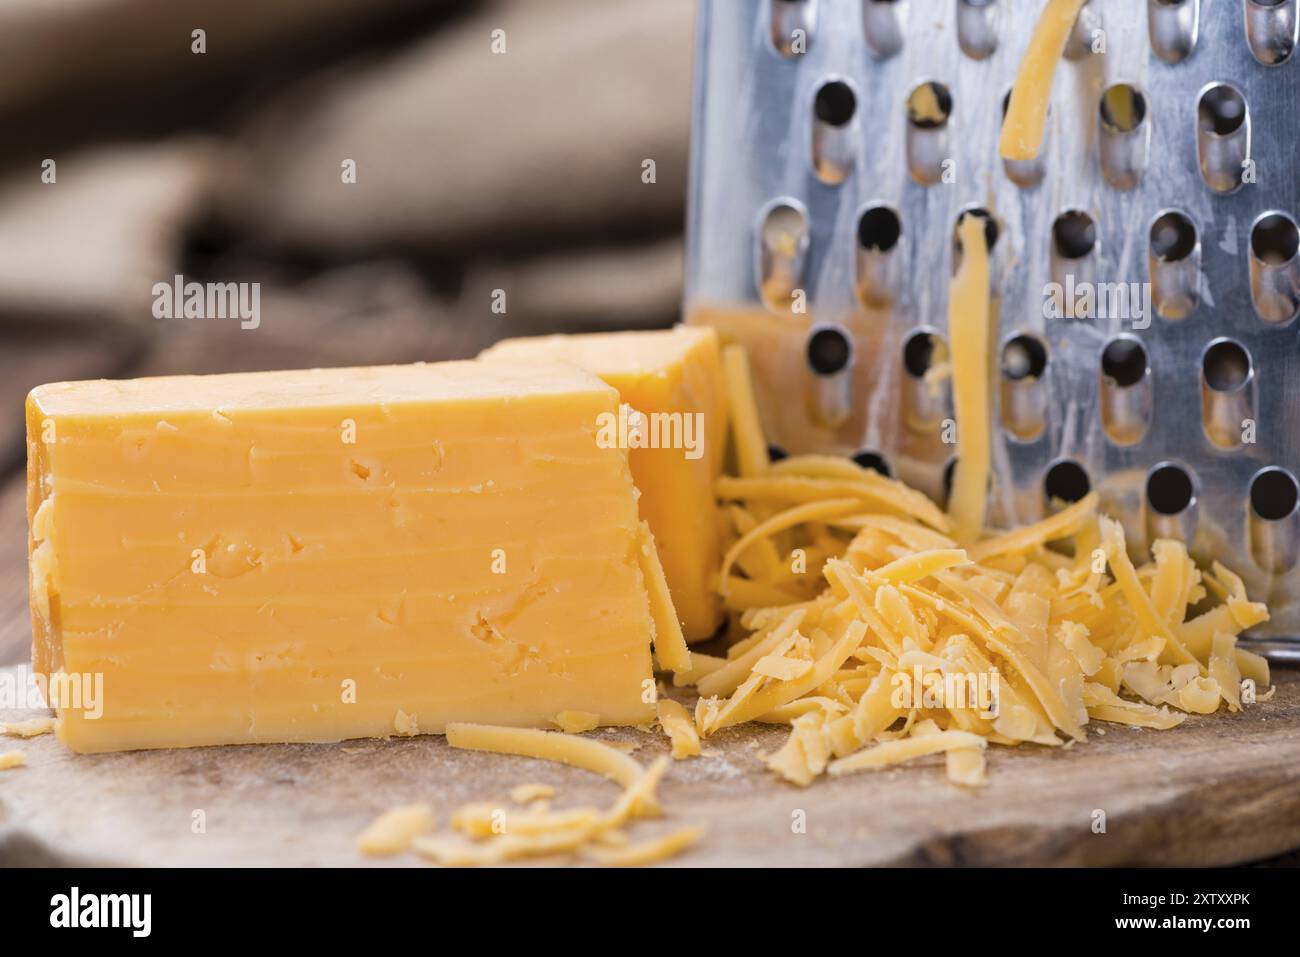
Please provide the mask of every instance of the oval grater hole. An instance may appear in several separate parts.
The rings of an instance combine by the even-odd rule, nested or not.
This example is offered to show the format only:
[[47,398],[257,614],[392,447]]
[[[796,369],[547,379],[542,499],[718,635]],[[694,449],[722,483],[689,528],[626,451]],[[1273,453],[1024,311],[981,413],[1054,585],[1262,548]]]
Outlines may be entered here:
[[1068,210],[1057,217],[1052,226],[1053,248],[1057,255],[1065,259],[1082,259],[1094,250],[1097,240],[1097,230],[1095,222],[1089,214],[1081,210]]
[[907,113],[909,121],[915,128],[927,130],[937,129],[946,125],[951,116],[953,108],[953,101],[951,93],[947,86],[936,81],[927,81],[916,86],[909,95],[907,101]]
[[957,31],[959,47],[966,56],[976,60],[986,59],[996,51],[998,40],[997,30],[998,6],[995,0],[957,0]]
[[1251,231],[1251,249],[1256,258],[1266,265],[1282,265],[1290,261],[1300,249],[1300,232],[1295,221],[1289,215],[1279,212],[1272,212],[1259,217]]
[[923,379],[932,368],[948,361],[949,352],[946,342],[935,333],[919,329],[906,338],[903,349],[903,365],[908,374],[917,379]]
[[824,326],[814,330],[807,340],[806,357],[808,367],[817,376],[829,376],[836,375],[847,369],[852,360],[852,342],[844,331],[835,327]]
[[882,252],[890,252],[898,243],[902,234],[901,220],[898,214],[893,208],[883,204],[870,207],[864,210],[859,219],[857,232],[858,242],[862,248]]
[[1178,211],[1169,211],[1159,216],[1152,224],[1149,236],[1151,253],[1162,262],[1173,263],[1187,259],[1195,250],[1198,240],[1197,228],[1189,217]]
[[1278,467],[1268,467],[1257,473],[1252,480],[1249,491],[1251,507],[1255,515],[1267,521],[1280,521],[1291,517],[1300,502],[1300,487],[1295,476],[1288,470]]
[[1200,0],[1148,0],[1148,33],[1153,52],[1163,61],[1171,64],[1178,63],[1187,58],[1195,47],[1199,31],[1199,12]]
[[770,23],[769,36],[773,47],[782,57],[791,58],[801,56],[810,48],[816,24],[817,0],[770,0]]
[[1248,109],[1244,97],[1235,87],[1225,83],[1210,84],[1202,93],[1198,105],[1198,122],[1201,130],[1219,136],[1228,136],[1240,130],[1247,119]]
[[1111,340],[1103,349],[1101,362],[1103,375],[1121,389],[1136,385],[1148,374],[1149,368],[1148,357],[1145,347],[1135,338],[1122,336]]
[[862,6],[864,38],[870,53],[877,58],[883,59],[892,56],[901,50],[903,43],[903,27],[900,20],[903,3],[899,0],[864,0]]
[[852,456],[852,460],[862,468],[874,471],[888,478],[893,476],[887,461],[879,452],[868,450],[860,450]]
[[[1005,174],[1018,187],[1026,189],[1033,188],[1043,181],[1046,171],[1046,143],[1051,134],[1051,108],[1049,104],[1048,111],[1048,121],[1045,128],[1043,146],[1038,156],[1025,160],[1003,159],[1002,164]],[[1010,101],[1011,89],[1008,87],[1001,100],[1001,117],[1004,122]]]
[[1247,42],[1253,56],[1258,62],[1266,66],[1276,66],[1290,59],[1296,47],[1298,22],[1297,0],[1244,0],[1245,25]]
[[1091,483],[1087,471],[1076,461],[1064,459],[1052,464],[1044,475],[1043,487],[1045,499],[1050,503],[1056,501],[1068,504],[1072,504],[1081,500],[1091,492]]
[[1206,349],[1202,358],[1202,371],[1207,386],[1213,391],[1224,393],[1235,392],[1242,388],[1250,379],[1252,371],[1252,363],[1250,355],[1246,348],[1236,341],[1224,338],[1215,342]]
[[767,449],[770,462],[780,461],[789,457],[789,452],[782,446],[775,444],[769,444]]
[[846,125],[852,120],[857,108],[857,98],[851,87],[842,80],[832,80],[825,83],[818,89],[814,102],[814,111],[818,120],[834,127],[841,127]]
[[1111,131],[1122,134],[1132,132],[1138,128],[1146,119],[1147,107],[1145,95],[1136,87],[1125,82],[1109,86],[1104,92],[1100,101],[1099,110],[1102,123]]
[[983,220],[986,246],[990,254],[995,247],[1000,237],[1000,226],[989,210],[983,207],[970,207],[961,211],[954,222],[953,233],[954,252],[959,254],[961,249],[960,238],[960,227],[962,220],[968,216],[973,216]]
[[1163,463],[1152,470],[1148,476],[1146,487],[1147,502],[1154,511],[1162,515],[1171,516],[1178,515],[1188,509],[1195,501],[1194,483],[1190,472],[1183,466],[1171,463]]
[[758,246],[757,267],[759,291],[764,303],[770,308],[781,311],[790,309],[793,297],[803,280],[804,263],[810,240],[807,210],[796,199],[777,199],[770,203],[761,214],[758,226]]
[[1007,341],[1003,348],[1001,358],[1001,369],[1003,377],[1012,382],[1034,381],[1041,378],[1046,369],[1048,358],[1046,346],[1036,335],[1020,334]]

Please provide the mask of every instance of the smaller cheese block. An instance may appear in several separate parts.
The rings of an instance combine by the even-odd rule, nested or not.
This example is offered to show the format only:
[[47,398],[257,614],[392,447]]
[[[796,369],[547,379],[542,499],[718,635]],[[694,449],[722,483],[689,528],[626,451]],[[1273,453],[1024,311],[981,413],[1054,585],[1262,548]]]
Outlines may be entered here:
[[367,736],[440,731],[457,720],[543,728],[561,711],[590,712],[604,725],[652,721],[655,708],[642,699],[652,671],[653,613],[642,570],[643,536],[626,452],[597,441],[598,421],[620,408],[616,390],[572,365],[537,362],[524,368],[457,362],[425,365],[52,384],[36,388],[27,399],[31,594],[35,670],[41,674],[103,676],[99,709],[60,707],[59,737],[82,752],[255,742],[322,742]]
[[593,373],[618,390],[624,402],[646,416],[677,416],[658,420],[667,423],[692,421],[698,424],[696,448],[631,448],[631,471],[641,495],[641,513],[651,527],[683,632],[689,641],[703,641],[714,635],[722,619],[722,608],[714,582],[721,561],[722,543],[716,515],[714,486],[722,468],[727,414],[717,333],[712,328],[679,326],[668,330],[562,335],[504,340],[482,353],[482,359],[518,361],[565,360]]

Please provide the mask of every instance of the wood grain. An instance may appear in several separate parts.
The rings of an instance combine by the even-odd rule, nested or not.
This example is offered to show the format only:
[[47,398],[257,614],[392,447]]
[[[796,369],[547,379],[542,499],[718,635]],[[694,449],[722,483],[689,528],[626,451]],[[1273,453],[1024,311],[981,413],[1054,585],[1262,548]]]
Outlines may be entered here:
[[[759,754],[779,746],[784,730],[763,725],[733,729],[709,741],[706,756],[674,764],[661,789],[669,817],[636,825],[640,836],[694,823],[708,829],[703,842],[674,862],[681,865],[781,866],[958,865],[1222,865],[1257,860],[1300,848],[1300,673],[1281,672],[1276,696],[1241,714],[1194,718],[1168,733],[1098,724],[1087,743],[1066,749],[991,749],[989,786],[972,792],[947,783],[939,757],[896,769],[820,781],[805,790],[784,783],[762,768]],[[511,786],[540,781],[557,787],[556,806],[612,803],[618,789],[595,775],[541,761],[454,751],[439,737],[363,741],[334,745],[247,746],[85,756],[71,753],[49,735],[24,742],[2,741],[27,751],[30,767],[0,773],[0,866],[39,863],[154,865],[370,865],[353,848],[354,837],[374,815],[395,804],[429,800],[444,824],[454,808],[468,801],[499,800],[506,809]],[[634,755],[644,763],[667,750],[659,734],[630,729],[595,732],[601,738],[639,744]],[[206,833],[191,830],[196,811],[203,811]],[[1105,813],[1105,833],[1093,832],[1098,810]],[[805,834],[791,828],[800,811],[807,824]],[[390,863],[420,864],[408,855]]]

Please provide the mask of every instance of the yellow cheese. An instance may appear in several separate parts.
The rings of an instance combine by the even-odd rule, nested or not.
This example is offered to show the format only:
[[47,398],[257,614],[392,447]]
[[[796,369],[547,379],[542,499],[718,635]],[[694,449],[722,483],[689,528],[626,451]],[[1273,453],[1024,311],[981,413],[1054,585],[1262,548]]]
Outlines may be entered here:
[[1026,160],[1035,158],[1041,149],[1055,69],[1063,54],[1079,13],[1087,0],[1047,0],[1021,64],[1012,90],[1001,133],[999,151],[1003,159]]
[[581,734],[597,728],[600,724],[599,715],[589,712],[570,710],[566,710],[555,715],[552,721],[562,732],[569,734]]
[[658,862],[682,852],[700,840],[704,832],[701,827],[688,827],[657,837],[622,846],[608,847],[593,845],[586,848],[584,853],[600,863],[610,866],[641,866]]
[[358,838],[357,845],[360,852],[369,856],[391,856],[407,850],[416,837],[432,829],[434,825],[433,811],[428,804],[414,804],[394,808],[382,814],[367,827]]
[[667,698],[661,698],[658,703],[658,715],[659,721],[670,740],[673,759],[678,760],[700,755],[701,751],[699,737],[690,715],[686,708],[678,702]]
[[16,722],[0,722],[0,735],[28,738],[54,732],[56,725],[55,719],[48,717],[38,717]]
[[5,752],[0,752],[0,770],[5,770],[19,768],[26,766],[26,758],[24,752],[17,750],[10,750]]
[[618,393],[588,373],[561,363],[492,367],[478,362],[58,384],[38,387],[27,399],[35,671],[104,675],[103,717],[60,707],[59,738],[78,751],[256,742],[326,741],[418,730],[434,734],[458,719],[542,727],[560,710],[590,710],[608,724],[643,724],[654,716],[643,692],[651,674],[652,615],[639,554],[640,526],[626,452],[596,442],[598,420],[618,411]]
[[981,217],[966,214],[959,224],[959,235],[962,251],[961,263],[950,285],[948,316],[953,365],[954,407],[958,428],[957,463],[950,493],[949,512],[953,525],[953,536],[961,544],[971,544],[983,530],[991,460],[990,379],[989,360],[990,311],[988,254],[984,222]]
[[555,790],[552,786],[544,784],[523,784],[515,787],[510,791],[511,800],[518,804],[529,804],[535,801],[545,800],[554,796]]
[[719,597],[710,585],[721,551],[721,537],[712,516],[714,510],[713,485],[722,468],[727,414],[717,333],[709,327],[680,326],[670,330],[541,337],[506,340],[483,352],[482,359],[532,362],[539,359],[566,360],[597,375],[620,392],[622,400],[643,416],[641,433],[645,441],[654,440],[653,446],[630,449],[632,475],[640,492],[641,515],[650,525],[682,628],[688,641],[698,641],[713,637],[723,616]]

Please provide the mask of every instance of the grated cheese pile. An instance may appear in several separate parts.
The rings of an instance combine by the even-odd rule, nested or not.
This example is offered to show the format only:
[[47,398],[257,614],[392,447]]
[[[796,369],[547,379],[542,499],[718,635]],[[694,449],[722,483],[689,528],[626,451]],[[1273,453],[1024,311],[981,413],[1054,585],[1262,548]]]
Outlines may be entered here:
[[[1248,598],[1242,580],[1220,564],[1201,572],[1178,540],[1157,541],[1150,562],[1134,567],[1120,524],[1100,514],[1095,493],[1031,526],[978,538],[964,547],[951,537],[954,522],[919,492],[843,458],[813,455],[757,462],[753,450],[766,448],[754,414],[732,416],[742,475],[719,480],[718,491],[731,539],[718,582],[732,616],[733,643],[724,658],[691,653],[691,671],[677,680],[699,690],[694,726],[701,737],[752,720],[790,725],[789,739],[766,764],[792,783],[807,785],[823,773],[838,775],[943,753],[949,779],[964,786],[984,783],[987,744],[1056,746],[1085,739],[1089,723],[1099,720],[1166,730],[1180,724],[1187,714],[1239,710],[1270,683],[1266,659],[1236,646],[1239,633],[1268,619],[1267,607]],[[754,407],[745,376],[731,376],[732,403]],[[735,346],[724,368],[734,372],[745,360]],[[1189,617],[1189,610],[1208,599],[1214,606]]]

